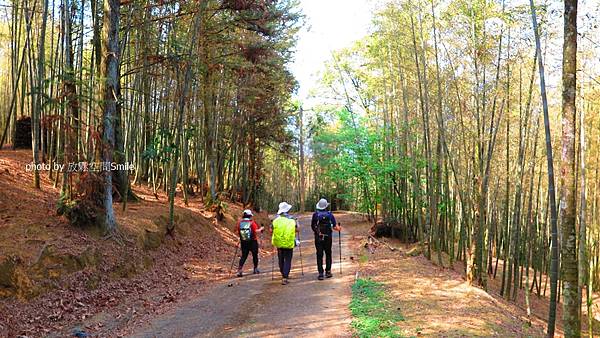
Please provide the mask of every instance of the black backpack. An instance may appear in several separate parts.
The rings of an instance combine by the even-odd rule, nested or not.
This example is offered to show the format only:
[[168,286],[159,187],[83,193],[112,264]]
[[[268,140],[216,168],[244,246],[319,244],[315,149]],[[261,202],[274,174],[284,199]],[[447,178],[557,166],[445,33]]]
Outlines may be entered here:
[[317,212],[317,228],[320,234],[328,236],[331,235],[332,231],[332,222],[328,212]]

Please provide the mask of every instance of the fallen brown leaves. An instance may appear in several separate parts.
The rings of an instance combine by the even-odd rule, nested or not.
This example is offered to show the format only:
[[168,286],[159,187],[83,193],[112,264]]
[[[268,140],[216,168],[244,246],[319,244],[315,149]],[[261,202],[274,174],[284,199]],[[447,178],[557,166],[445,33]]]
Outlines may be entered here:
[[[57,333],[61,336],[70,335],[75,327],[95,336],[115,337],[126,334],[128,329],[203,292],[210,283],[227,277],[237,241],[231,230],[243,209],[241,205],[229,204],[223,222],[216,222],[204,209],[200,199],[190,199],[189,206],[184,205],[179,193],[176,200],[177,229],[174,237],[166,236],[160,248],[147,252],[137,245],[135,235],[156,226],[158,220],[168,214],[166,193],[158,192],[156,200],[152,191],[144,187],[136,187],[136,193],[144,199],[138,203],[130,203],[130,208],[123,213],[120,204],[115,204],[118,222],[127,240],[124,246],[73,227],[54,212],[58,193],[46,173],[42,172],[42,190],[31,188],[32,174],[23,170],[30,157],[30,151],[0,151],[0,259],[5,255],[18,255],[27,266],[33,264],[44,246],[51,245],[63,254],[78,254],[85,248],[97,249],[101,254],[101,264],[54,279],[43,280],[44,287],[48,292],[28,302],[11,299],[0,299],[0,337],[21,335],[36,336]],[[258,215],[259,222],[268,222],[266,215]]]
[[[468,285],[460,272],[436,266],[421,255],[413,257],[407,254],[413,248],[394,240],[384,239],[379,242],[371,240],[366,249],[363,244],[368,243],[368,237],[357,242],[356,248],[360,263],[359,274],[361,278],[369,278],[384,283],[406,321],[399,324],[403,333],[408,336],[464,337],[477,336],[520,337],[524,336],[541,337],[545,334],[543,324],[538,322],[529,327],[524,318],[524,311],[517,306],[501,299],[497,299],[482,290]],[[399,249],[393,252],[389,247]]]

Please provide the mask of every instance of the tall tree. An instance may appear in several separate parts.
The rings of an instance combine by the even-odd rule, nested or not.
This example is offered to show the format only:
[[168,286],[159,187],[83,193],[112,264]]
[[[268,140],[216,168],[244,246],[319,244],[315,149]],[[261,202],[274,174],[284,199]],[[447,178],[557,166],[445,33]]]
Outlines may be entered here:
[[579,113],[580,114],[579,123],[580,128],[579,153],[580,181],[580,188],[579,233],[578,267],[579,278],[577,299],[580,302],[578,306],[580,317],[581,315],[581,305],[583,291],[583,287],[586,283],[588,276],[589,261],[587,255],[587,220],[586,216],[587,208],[587,184],[586,161],[586,144],[585,121],[585,109],[581,109]]
[[540,88],[544,118],[548,182],[548,195],[550,210],[551,232],[551,258],[550,277],[551,283],[549,312],[547,334],[548,337],[553,337],[555,331],[558,273],[559,260],[557,215],[555,191],[552,139],[550,127],[550,122],[548,110],[548,103],[546,91],[544,65],[539,32],[538,28],[536,10],[533,0],[530,0],[530,6],[532,18],[532,23],[535,37],[536,47],[536,51],[540,81]]
[[580,302],[578,293],[577,233],[576,229],[577,213],[576,179],[575,142],[576,128],[577,44],[577,0],[564,0],[564,32],[562,72],[562,115],[561,188],[561,198],[560,202],[562,238],[561,249],[561,276],[563,283],[563,323],[565,337],[578,337],[580,333],[580,318],[579,314]]
[[119,77],[119,63],[120,55],[119,32],[120,6],[120,0],[104,0],[103,37],[102,35],[103,49],[103,58],[101,74],[103,79],[102,92],[103,101],[101,105],[103,110],[103,146],[102,153],[104,189],[104,230],[108,233],[114,232],[117,226],[112,203],[113,201],[113,184],[112,180],[113,176],[110,169],[113,159],[113,154],[115,146],[115,130],[114,121],[116,114],[118,96],[117,96]]
[[[42,23],[38,38],[38,56],[36,93],[34,103],[35,108],[32,112],[32,144],[34,164],[37,166],[39,162],[39,158],[40,124],[40,120],[42,115],[44,90],[45,47],[48,5],[48,0],[44,0],[43,2]],[[34,170],[34,185],[38,190],[40,187],[40,179],[39,172],[36,167]]]
[[[169,192],[169,225],[167,232],[172,235],[175,228],[174,219],[174,206],[175,192],[178,179],[179,158],[181,142],[181,137],[183,132],[185,109],[188,102],[192,78],[192,64],[194,47],[198,48],[194,43],[197,39],[201,26],[202,21],[201,18],[206,5],[206,0],[202,6],[199,12],[194,15],[193,25],[189,27],[188,33],[189,37],[186,59],[184,65],[184,78],[180,86],[180,94],[178,102],[178,107],[177,128],[175,142],[175,152],[172,165],[171,180]],[[184,190],[186,189],[184,184]]]

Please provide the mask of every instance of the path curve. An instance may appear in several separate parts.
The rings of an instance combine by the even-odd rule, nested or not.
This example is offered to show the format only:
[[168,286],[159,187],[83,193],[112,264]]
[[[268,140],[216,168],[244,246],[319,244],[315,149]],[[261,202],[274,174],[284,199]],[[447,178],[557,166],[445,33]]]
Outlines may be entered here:
[[[275,279],[271,281],[271,257],[261,258],[260,267],[263,274],[251,275],[251,255],[245,265],[245,276],[217,284],[204,295],[181,305],[177,308],[152,320],[131,337],[140,338],[171,337],[288,337],[336,337],[351,336],[350,327],[351,318],[348,306],[351,296],[351,286],[354,276],[354,268],[350,262],[349,248],[343,239],[342,251],[343,255],[342,265],[343,275],[339,271],[339,260],[338,237],[334,235],[333,255],[334,259],[333,269],[334,277],[323,281],[317,280],[316,259],[313,234],[310,228],[310,214],[299,217],[304,275],[301,274],[300,251],[296,248],[294,253],[290,284],[283,286],[275,261]],[[336,215],[343,224],[344,219],[352,215]]]

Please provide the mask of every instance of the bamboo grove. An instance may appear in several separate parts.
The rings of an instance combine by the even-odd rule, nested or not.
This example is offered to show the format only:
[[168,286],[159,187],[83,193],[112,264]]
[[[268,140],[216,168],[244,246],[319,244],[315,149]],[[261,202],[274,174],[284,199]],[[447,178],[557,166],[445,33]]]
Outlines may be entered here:
[[[297,82],[285,67],[290,62],[296,34],[302,18],[293,1],[264,0],[259,1],[85,0],[13,0],[2,5],[5,18],[2,24],[3,54],[2,101],[5,107],[0,118],[1,144],[18,145],[16,126],[21,119],[31,118],[34,163],[56,163],[73,166],[72,170],[35,172],[35,186],[39,188],[39,175],[48,175],[62,191],[59,209],[75,223],[92,222],[102,224],[109,230],[116,229],[111,213],[112,198],[125,204],[136,197],[130,188],[134,184],[147,184],[156,193],[161,190],[168,193],[171,206],[171,224],[176,190],[187,203],[189,194],[199,193],[207,206],[220,209],[222,200],[231,199],[259,208],[270,199],[263,183],[266,152],[279,152],[290,147],[292,135],[286,128],[288,103]],[[131,166],[119,166],[110,176],[103,170],[76,167],[81,163],[112,163]]]
[[[373,33],[334,55],[322,76],[323,97],[306,126],[313,163],[306,168],[323,193],[382,221],[378,230],[410,242],[424,243],[426,255],[440,265],[451,266],[459,261],[464,263],[468,281],[488,289],[489,279],[501,279],[500,294],[510,301],[524,296],[530,314],[530,297],[551,295],[550,310],[548,315],[548,335],[553,336],[557,301],[563,302],[563,330],[568,337],[581,335],[580,321],[593,326],[591,290],[598,290],[600,226],[598,183],[600,136],[598,74],[593,74],[598,50],[597,10],[591,3],[580,1],[590,9],[577,28],[574,1],[544,3],[482,0],[430,1],[394,1],[383,4],[373,18]],[[580,305],[589,316],[581,316]]]
[[19,123],[31,121],[32,162],[55,164],[103,163],[130,164],[133,170],[89,170],[35,171],[33,184],[40,188],[39,175],[47,175],[62,192],[57,208],[76,224],[97,223],[110,235],[118,228],[112,215],[113,199],[125,206],[137,198],[130,186],[143,185],[168,195],[171,208],[169,233],[174,234],[174,200],[199,193],[205,205],[218,211],[226,199],[270,210],[283,198],[307,210],[321,197],[328,197],[333,208],[363,211],[388,235],[410,242],[420,242],[428,258],[445,267],[463,263],[468,281],[490,290],[491,280],[500,280],[499,293],[508,300],[524,299],[530,314],[530,297],[549,296],[548,336],[554,335],[557,304],[562,304],[564,335],[577,336],[585,329],[592,337],[592,292],[600,289],[600,175],[600,97],[598,67],[598,9],[593,0],[579,0],[586,13],[577,15],[577,1],[435,0],[399,0],[382,2],[374,15],[371,33],[353,46],[333,54],[323,73],[312,107],[290,100],[297,84],[285,66],[292,61],[296,35],[303,19],[295,0],[11,0],[0,4],[0,72],[0,100],[5,108],[0,114],[0,146],[20,144]]

